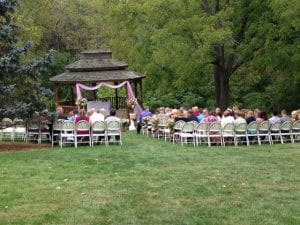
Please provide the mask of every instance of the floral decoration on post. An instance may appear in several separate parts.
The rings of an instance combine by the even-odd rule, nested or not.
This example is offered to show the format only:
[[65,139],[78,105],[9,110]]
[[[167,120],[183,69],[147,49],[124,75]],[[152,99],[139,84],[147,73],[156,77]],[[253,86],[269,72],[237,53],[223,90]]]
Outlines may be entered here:
[[87,105],[87,101],[88,102],[86,98],[80,98],[82,99],[77,99],[77,100],[75,104],[81,108],[83,108]]
[[166,123],[166,127],[171,130],[170,131],[172,134],[174,131],[174,127],[175,123],[174,119],[168,119]]
[[129,98],[131,99],[127,99],[126,103],[128,108],[130,109],[134,109],[137,104],[137,99],[135,98]]

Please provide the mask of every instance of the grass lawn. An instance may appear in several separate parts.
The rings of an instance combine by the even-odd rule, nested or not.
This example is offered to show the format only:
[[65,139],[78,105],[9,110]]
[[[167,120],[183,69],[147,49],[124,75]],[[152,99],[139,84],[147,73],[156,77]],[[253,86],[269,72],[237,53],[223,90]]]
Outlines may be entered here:
[[268,145],[249,147],[228,147],[224,148],[218,147],[209,148],[205,147],[183,147],[126,132],[123,138],[124,146],[98,146],[93,148],[83,147],[77,149],[73,148],[57,148],[38,151],[10,153],[0,153],[0,224],[51,224],[55,225],[66,224],[90,225],[103,224],[151,224],[155,225],[164,224],[180,225],[187,224],[201,224],[210,225],[227,224],[284,225],[289,224],[300,225],[300,144]]

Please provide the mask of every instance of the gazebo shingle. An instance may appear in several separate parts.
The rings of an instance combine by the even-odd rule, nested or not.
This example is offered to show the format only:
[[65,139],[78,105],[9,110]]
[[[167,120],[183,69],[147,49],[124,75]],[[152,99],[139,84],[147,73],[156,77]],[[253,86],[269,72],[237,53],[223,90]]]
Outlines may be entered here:
[[127,70],[112,70],[110,71],[96,71],[74,72],[68,71],[66,72],[51,78],[49,79],[54,82],[65,83],[90,82],[94,82],[111,81],[120,81],[129,80],[127,81],[143,78],[146,76],[135,72]]
[[135,72],[127,70],[128,64],[123,62],[112,59],[112,54],[110,51],[96,50],[92,50],[90,51],[85,51],[80,53],[80,59],[73,63],[66,66],[67,71],[54,77],[50,78],[50,80],[56,83],[65,83],[88,82],[114,81],[137,80],[142,79],[146,76]]

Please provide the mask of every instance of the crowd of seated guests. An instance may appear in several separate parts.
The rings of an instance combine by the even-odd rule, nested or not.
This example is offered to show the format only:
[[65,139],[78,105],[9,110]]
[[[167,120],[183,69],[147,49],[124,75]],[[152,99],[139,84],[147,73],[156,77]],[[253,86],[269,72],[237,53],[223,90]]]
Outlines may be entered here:
[[291,112],[291,117],[289,117],[287,111],[283,109],[280,116],[274,111],[270,112],[270,117],[265,111],[258,109],[253,110],[249,109],[240,109],[239,107],[235,106],[231,108],[227,108],[223,113],[219,107],[214,110],[209,110],[206,108],[200,108],[195,106],[190,109],[182,107],[178,109],[164,108],[162,107],[156,110],[157,111],[153,114],[150,112],[148,107],[146,107],[146,110],[140,115],[138,128],[138,133],[139,133],[142,122],[145,117],[163,118],[170,118],[175,122],[181,120],[186,121],[184,122],[196,121],[200,123],[202,122],[212,124],[210,123],[220,122],[223,128],[226,124],[231,123],[238,124],[242,123],[246,123],[248,124],[255,121],[260,124],[264,121],[268,121],[272,124],[277,122],[281,122],[290,121],[293,123],[300,120],[300,109]]

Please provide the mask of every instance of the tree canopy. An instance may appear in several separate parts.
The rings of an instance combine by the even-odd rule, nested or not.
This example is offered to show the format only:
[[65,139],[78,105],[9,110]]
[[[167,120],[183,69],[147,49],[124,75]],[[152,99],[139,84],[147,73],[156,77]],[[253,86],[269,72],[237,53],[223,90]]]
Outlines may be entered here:
[[49,64],[52,53],[51,52],[41,60],[29,60],[26,56],[32,46],[32,42],[26,42],[24,45],[17,36],[21,31],[19,27],[15,25],[13,20],[12,15],[19,6],[18,1],[13,0],[0,1],[0,117],[10,116],[11,117],[28,117],[36,110],[40,110],[42,106],[41,98],[44,96],[51,95],[51,91],[40,86],[39,75],[46,67]]
[[100,48],[106,48],[112,50],[115,58],[127,62],[133,70],[146,74],[145,87],[146,103],[152,107],[161,106],[195,105],[212,107],[219,106],[224,109],[229,105],[237,105],[248,108],[262,108],[266,110],[279,110],[283,108],[291,110],[299,106],[300,94],[300,14],[300,2],[296,0],[268,0],[264,1],[254,0],[188,0],[138,0],[134,1],[126,0],[55,0],[51,1],[21,0],[22,8],[17,11],[14,18],[19,26],[23,28],[20,37],[33,40],[35,44],[32,56],[39,56],[43,54],[50,48],[54,48],[60,53],[51,68],[61,68],[44,74],[45,85],[49,85],[46,79],[62,69],[62,63],[68,63],[72,57],[82,50]]

